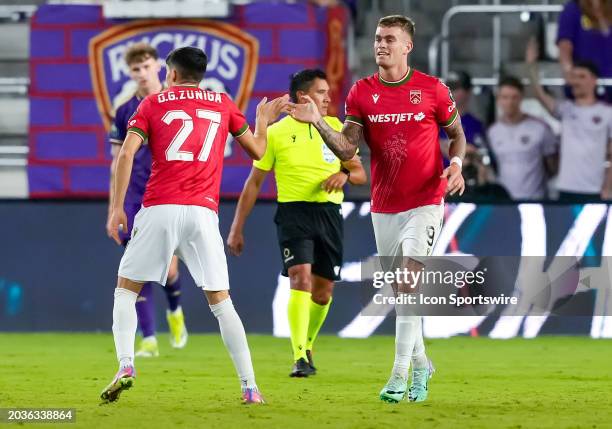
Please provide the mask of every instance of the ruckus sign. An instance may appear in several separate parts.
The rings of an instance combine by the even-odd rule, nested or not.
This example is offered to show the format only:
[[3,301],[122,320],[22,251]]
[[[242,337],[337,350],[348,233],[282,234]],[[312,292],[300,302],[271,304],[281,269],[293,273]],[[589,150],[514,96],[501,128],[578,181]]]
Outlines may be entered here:
[[114,109],[133,95],[136,89],[135,85],[129,78],[128,67],[123,58],[128,46],[138,42],[145,42],[156,48],[161,61],[174,49],[185,46],[194,46],[203,50],[208,56],[208,65],[205,77],[201,84],[203,88],[229,94],[241,110],[245,111],[253,87],[257,70],[259,43],[255,38],[233,25],[221,22],[200,19],[186,20],[147,20],[135,21],[114,26],[92,38],[89,43],[89,61],[93,90],[99,110],[105,126],[109,129]]

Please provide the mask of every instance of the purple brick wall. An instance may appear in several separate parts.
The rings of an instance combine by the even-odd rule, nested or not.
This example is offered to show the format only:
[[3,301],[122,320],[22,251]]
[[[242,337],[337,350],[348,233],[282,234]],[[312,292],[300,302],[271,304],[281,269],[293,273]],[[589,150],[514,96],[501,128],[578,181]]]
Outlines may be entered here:
[[97,149],[98,145],[96,133],[76,132],[51,132],[40,132],[35,137],[36,157],[42,160],[67,160],[76,159],[80,160],[89,159],[93,159],[97,157]]
[[[105,197],[108,188],[109,147],[93,92],[89,66],[89,45],[91,38],[112,27],[113,21],[104,20],[100,6],[74,5],[43,5],[37,11],[31,22],[31,37],[30,138],[29,173],[30,195],[34,197],[93,196]],[[265,96],[271,98],[288,92],[289,76],[302,68],[325,67],[327,20],[334,8],[318,8],[306,2],[291,4],[279,2],[269,3],[262,2],[234,7],[234,15],[227,21],[255,37],[259,43],[259,56],[254,87],[245,113],[250,123],[254,122],[256,104]],[[227,159],[222,184],[222,195],[235,197],[240,191],[251,167],[251,162],[236,143],[233,155]],[[263,196],[275,197],[275,185],[271,178],[265,182]],[[343,105],[343,99],[337,99],[338,106]]]
[[30,124],[33,125],[47,126],[51,125],[62,126],[65,122],[65,117],[64,113],[65,103],[64,99],[60,98],[45,98],[31,97],[30,100],[31,107],[30,108]]

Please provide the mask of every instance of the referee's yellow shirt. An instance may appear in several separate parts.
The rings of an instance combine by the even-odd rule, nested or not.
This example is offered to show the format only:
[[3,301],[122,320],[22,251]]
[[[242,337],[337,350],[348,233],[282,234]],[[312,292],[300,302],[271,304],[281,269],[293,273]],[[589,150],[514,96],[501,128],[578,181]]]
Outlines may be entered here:
[[[332,202],[338,204],[342,203],[344,195],[342,191],[329,193],[322,189],[322,183],[331,175],[340,171],[341,167],[340,161],[326,145],[315,127],[310,124],[298,121],[288,115],[267,129],[267,149],[261,160],[252,162],[255,167],[264,171],[274,170],[278,193],[278,202],[294,202],[298,201],[313,202]],[[331,128],[337,131],[341,130],[343,126],[342,122],[336,117],[327,116],[323,118]]]

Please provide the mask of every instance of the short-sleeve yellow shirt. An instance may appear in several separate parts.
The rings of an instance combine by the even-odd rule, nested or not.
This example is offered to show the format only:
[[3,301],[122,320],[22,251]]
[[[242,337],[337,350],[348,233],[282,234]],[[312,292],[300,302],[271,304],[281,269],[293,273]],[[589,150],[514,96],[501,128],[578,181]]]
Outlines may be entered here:
[[[274,171],[278,191],[277,202],[294,202],[298,201],[313,202],[332,202],[338,204],[342,203],[344,195],[342,191],[329,193],[324,190],[321,185],[329,176],[341,170],[341,162],[326,145],[315,127],[308,123],[299,122],[290,116],[287,116],[269,127],[267,131],[267,148],[264,156],[258,161],[253,162],[254,167],[264,171]],[[337,131],[341,131],[343,125],[339,118],[327,116],[323,118],[331,128]]]

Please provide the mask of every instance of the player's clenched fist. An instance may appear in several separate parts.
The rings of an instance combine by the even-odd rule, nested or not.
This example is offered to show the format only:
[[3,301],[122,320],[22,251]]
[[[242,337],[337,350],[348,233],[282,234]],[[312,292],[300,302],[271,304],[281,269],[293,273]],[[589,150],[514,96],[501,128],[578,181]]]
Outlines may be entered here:
[[461,167],[455,163],[451,163],[443,172],[441,176],[440,176],[443,180],[445,177],[448,181],[447,182],[446,193],[453,196],[457,191],[461,197],[465,189],[465,185],[464,180],[461,173]]
[[116,208],[112,211],[109,222],[110,230],[110,235],[116,243],[120,245],[121,241],[119,237],[119,227],[124,233],[128,233],[127,217],[125,211],[121,208]]
[[244,237],[241,231],[236,231],[232,229],[228,235],[227,244],[231,254],[235,256],[240,256],[243,250],[244,246]]

